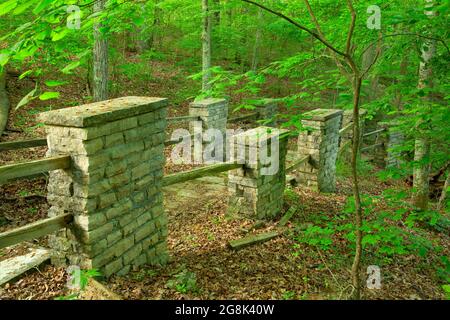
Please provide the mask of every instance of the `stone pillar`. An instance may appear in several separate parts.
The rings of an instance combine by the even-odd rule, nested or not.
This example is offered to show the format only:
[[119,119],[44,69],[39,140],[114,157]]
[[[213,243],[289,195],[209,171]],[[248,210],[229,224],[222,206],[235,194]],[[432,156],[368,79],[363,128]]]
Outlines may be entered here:
[[264,99],[262,103],[257,105],[256,106],[260,114],[259,119],[264,123],[261,123],[265,126],[276,127],[277,123],[277,121],[276,117],[278,113],[278,104],[275,99]]
[[55,250],[54,262],[74,264],[84,268],[97,268],[107,277],[113,274],[126,274],[131,268],[144,264],[164,264],[167,260],[167,218],[163,206],[162,179],[165,160],[164,147],[167,110],[167,99],[142,97],[126,97],[42,113],[39,118],[46,124],[48,147],[48,156],[67,154],[71,156],[72,164],[71,169],[51,171],[48,188],[49,216],[55,216],[68,212],[74,215],[73,227],[60,232],[49,239],[50,246]]
[[285,184],[285,161],[287,150],[287,139],[279,137],[288,131],[264,127],[259,127],[242,133],[235,135],[231,143],[231,147],[234,152],[233,160],[244,164],[243,168],[229,171],[228,179],[229,199],[229,206],[228,211],[233,214],[240,214],[255,219],[271,219],[277,216],[281,211],[283,203],[283,196]]
[[325,109],[317,109],[303,114],[302,126],[307,130],[300,133],[298,139],[298,157],[299,159],[307,155],[311,156],[311,160],[301,165],[297,171],[297,182],[303,185],[321,192],[335,192],[336,186],[336,164],[339,142],[339,132],[342,116],[342,110]]
[[385,131],[379,133],[375,144],[384,144],[380,147],[375,148],[374,153],[374,160],[377,164],[387,168],[392,167],[399,167],[402,163],[402,159],[401,152],[395,149],[403,144],[404,140],[404,136],[402,132],[397,129],[394,122],[378,122],[378,129],[385,129]]
[[[203,146],[201,150],[198,148],[194,148],[194,161],[198,163],[203,163],[203,153],[202,151],[209,142],[205,142],[202,135],[209,129],[217,129],[222,133],[223,143],[224,147],[226,144],[225,138],[228,114],[228,101],[224,99],[209,98],[199,101],[191,102],[188,115],[200,117],[201,121],[196,121],[190,122],[190,131],[194,134],[196,134],[195,139],[199,142],[195,145]],[[219,161],[224,161],[224,157]],[[224,155],[225,153],[225,147],[224,149]]]

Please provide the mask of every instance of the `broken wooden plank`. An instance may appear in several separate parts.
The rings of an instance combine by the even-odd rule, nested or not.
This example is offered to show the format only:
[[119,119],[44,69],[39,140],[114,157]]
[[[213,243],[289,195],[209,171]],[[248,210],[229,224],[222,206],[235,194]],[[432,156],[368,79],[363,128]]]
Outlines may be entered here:
[[25,255],[21,256],[17,256],[0,262],[0,286],[15,278],[19,276],[30,269],[38,266],[50,258],[51,254],[50,250],[42,248],[36,249],[31,249],[31,252]]
[[293,206],[289,208],[289,209],[285,214],[280,220],[278,224],[279,227],[282,227],[286,225],[287,223],[298,210],[299,209],[295,206]]
[[52,233],[66,227],[73,221],[73,216],[70,212],[66,214],[60,215],[51,218],[40,220],[24,226],[11,230],[0,233],[0,249],[6,247],[25,241],[35,239]]
[[278,231],[269,231],[271,232],[262,233],[254,235],[250,235],[246,237],[240,239],[234,240],[229,241],[229,245],[232,249],[236,250],[255,244],[264,242],[272,239],[280,235]]

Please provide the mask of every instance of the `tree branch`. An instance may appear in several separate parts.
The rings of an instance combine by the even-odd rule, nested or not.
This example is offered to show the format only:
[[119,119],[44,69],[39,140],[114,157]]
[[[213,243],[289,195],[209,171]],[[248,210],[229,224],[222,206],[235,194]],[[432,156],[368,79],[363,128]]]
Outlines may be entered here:
[[373,60],[363,73],[361,77],[364,78],[373,66],[374,66],[378,59],[381,54],[381,50],[382,46],[381,45],[383,36],[381,32],[380,31],[379,36],[377,43],[377,47],[376,54]]
[[348,34],[347,36],[346,47],[346,51],[345,51],[347,55],[350,55],[351,47],[351,42],[354,32],[356,21],[356,13],[355,11],[351,0],[347,0],[347,4],[349,9],[351,13],[351,21]]
[[[311,19],[317,30],[320,36],[324,39],[325,39],[325,37],[321,29],[321,27],[316,17],[308,0],[304,0],[304,2],[310,15]],[[344,67],[334,51],[332,51],[333,58],[338,68],[343,76],[345,76],[350,83],[352,82],[350,75]]]
[[319,34],[308,28],[300,24],[283,14],[279,12],[273,10],[263,5],[258,3],[251,0],[242,0],[240,1],[245,2],[256,6],[260,8],[277,16],[282,18],[298,28],[308,33],[324,44],[327,47],[334,52],[344,57],[348,58],[347,54],[339,50],[332,45],[325,39]]

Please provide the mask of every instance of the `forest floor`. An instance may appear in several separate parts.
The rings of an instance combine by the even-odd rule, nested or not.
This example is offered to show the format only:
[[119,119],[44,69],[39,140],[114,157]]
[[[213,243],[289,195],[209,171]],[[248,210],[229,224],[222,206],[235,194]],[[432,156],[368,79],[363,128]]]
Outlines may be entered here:
[[[346,201],[351,194],[351,184],[349,176],[341,175],[338,180],[337,192],[333,194],[322,194],[299,187],[287,188],[285,211],[292,205],[298,206],[299,211],[291,220],[285,234],[270,241],[236,251],[231,250],[227,245],[229,241],[253,232],[262,232],[275,229],[277,221],[267,222],[258,230],[249,231],[255,222],[249,219],[236,218],[227,214],[227,192],[223,176],[193,181],[165,189],[165,203],[169,221],[169,233],[168,240],[171,259],[165,267],[144,267],[124,277],[113,277],[103,282],[107,287],[125,299],[344,299],[350,295],[350,269],[354,250],[340,235],[332,236],[332,247],[298,241],[305,227],[320,223],[324,226],[344,211]],[[382,275],[382,288],[378,290],[363,289],[363,299],[444,299],[444,293],[435,266],[441,257],[450,255],[450,235],[425,227],[422,234],[435,245],[443,248],[439,253],[432,252],[424,258],[410,253],[399,254],[386,258],[365,251],[361,277],[366,280],[366,267],[374,264],[380,266]],[[47,216],[48,205],[46,201],[46,178],[37,178],[0,185],[0,232],[42,219]],[[64,269],[45,264],[28,272],[18,279],[0,287],[0,299],[52,299],[69,294],[65,287],[67,276]],[[187,114],[189,87],[191,83],[187,79],[187,73],[160,63],[152,65],[153,78],[158,80],[145,87],[133,82],[117,79],[126,90],[124,95],[176,96],[169,112],[171,116]],[[39,112],[65,105],[75,105],[87,102],[79,93],[86,93],[81,81],[67,88],[57,106],[37,100],[11,114],[8,135],[0,138],[2,142],[44,136],[42,125],[37,123],[34,116]],[[402,181],[382,181],[376,177],[377,169],[369,168],[362,177],[362,191],[369,195],[379,195],[388,188],[407,189]],[[41,147],[0,153],[0,165],[27,159],[43,158],[47,148]],[[0,261],[25,252],[29,246],[46,246],[45,238],[0,250]],[[34,87],[33,83],[9,81],[8,88],[13,106],[30,90]],[[166,167],[166,173],[187,170],[190,166],[174,166],[168,163]],[[384,203],[377,203],[376,208],[384,209]],[[182,98],[177,92],[185,92]]]
[[[254,231],[249,231],[254,224],[253,220],[233,217],[227,214],[226,178],[222,177],[200,179],[166,188],[165,193],[166,212],[169,218],[169,231],[168,242],[171,259],[165,267],[143,267],[123,277],[114,276],[103,283],[112,291],[125,299],[344,299],[350,292],[350,269],[352,253],[336,240],[336,250],[323,250],[318,247],[298,243],[289,233],[267,242],[235,251],[228,248],[228,241],[240,238],[250,233],[258,233],[275,229],[277,221],[268,222]],[[444,295],[435,272],[426,261],[409,253],[381,263],[369,255],[365,257],[362,271],[375,261],[380,265],[382,272],[382,290],[363,289],[363,299],[443,299]],[[67,279],[64,269],[43,265],[0,289],[0,298],[5,299],[51,299],[69,294],[65,286]],[[297,196],[302,209],[289,223],[288,230],[295,231],[296,225],[309,221],[314,217],[339,215],[351,190],[349,179],[339,179],[337,193],[324,195],[298,187],[291,189]],[[377,194],[387,187],[386,183],[381,183],[375,179],[363,180],[363,191]],[[450,253],[448,236],[429,231],[427,236],[445,247],[445,255]]]

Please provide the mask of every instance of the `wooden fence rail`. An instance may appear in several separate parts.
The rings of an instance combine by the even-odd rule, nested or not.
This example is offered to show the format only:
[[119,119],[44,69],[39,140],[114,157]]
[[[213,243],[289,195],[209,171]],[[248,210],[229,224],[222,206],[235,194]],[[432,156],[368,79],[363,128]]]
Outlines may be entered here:
[[232,163],[218,163],[220,164],[215,164],[192,170],[183,172],[171,174],[164,177],[162,181],[163,186],[167,186],[188,181],[191,180],[206,176],[213,175],[213,174],[227,171],[239,168],[243,166],[242,164]]
[[181,122],[188,121],[201,121],[201,118],[198,116],[189,116],[189,115],[187,116],[169,117],[167,119],[168,122],[171,123]]
[[32,139],[17,141],[8,142],[4,142],[0,143],[0,151],[4,151],[11,150],[26,148],[32,147],[47,146],[47,140],[44,138],[41,138],[37,139]]
[[66,169],[70,167],[71,163],[70,156],[56,156],[42,159],[29,161],[13,164],[8,165],[0,166],[0,184],[12,180],[19,178],[27,177],[46,172],[58,169]]
[[289,173],[295,170],[296,169],[302,164],[309,161],[310,157],[310,155],[308,155],[296,161],[288,167],[286,169],[286,173]]
[[6,232],[0,233],[0,249],[13,245],[17,244],[21,242],[34,239],[51,234],[52,233],[68,226],[73,220],[73,215],[69,213],[63,215],[41,220]]
[[353,128],[353,123],[349,123],[348,125],[339,130],[339,133],[341,136],[346,133],[349,129]]
[[386,128],[381,128],[383,129],[380,129],[367,133],[366,132],[363,136],[363,138],[366,137],[379,133],[386,131]]
[[384,146],[384,143],[378,143],[380,144],[375,144],[361,149],[361,153],[362,152],[375,148]]
[[228,119],[227,123],[232,123],[237,122],[254,118],[259,116],[259,112],[254,112],[252,113],[248,113],[250,114],[243,115]]

